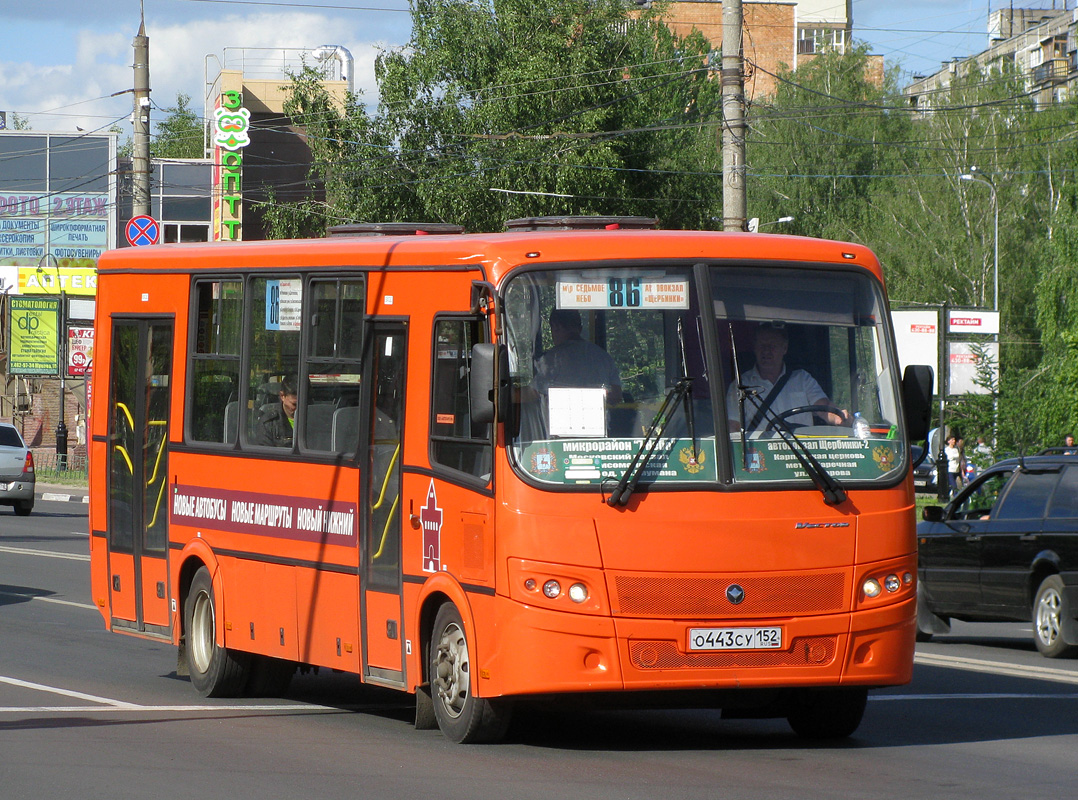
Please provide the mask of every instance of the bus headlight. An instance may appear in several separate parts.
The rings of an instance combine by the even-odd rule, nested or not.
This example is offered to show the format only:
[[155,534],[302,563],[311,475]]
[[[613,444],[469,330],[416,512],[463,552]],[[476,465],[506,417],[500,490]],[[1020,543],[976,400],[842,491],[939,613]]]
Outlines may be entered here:
[[571,601],[578,604],[585,602],[588,598],[589,594],[587,587],[582,583],[575,583],[570,586],[568,594]]
[[882,590],[881,584],[874,578],[867,578],[863,584],[862,589],[867,598],[874,598],[880,595]]
[[885,579],[884,586],[889,593],[897,592],[901,587],[901,582],[897,575],[893,574],[889,574]]
[[561,592],[561,584],[556,580],[551,579],[545,582],[543,586],[543,592],[545,596],[551,599],[557,598]]

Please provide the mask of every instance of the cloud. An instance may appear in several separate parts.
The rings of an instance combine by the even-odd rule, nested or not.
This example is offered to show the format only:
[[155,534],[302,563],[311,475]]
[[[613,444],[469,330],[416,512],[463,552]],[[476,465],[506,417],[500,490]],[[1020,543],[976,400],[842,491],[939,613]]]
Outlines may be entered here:
[[[347,47],[354,59],[354,86],[369,103],[378,98],[374,76],[374,60],[380,50],[407,40],[410,22],[409,14],[382,14],[371,24],[370,14],[351,13],[340,15],[301,12],[236,14],[228,13],[160,24],[148,16],[145,28],[150,39],[150,79],[152,100],[157,108],[174,106],[178,93],[188,94],[194,111],[201,113],[207,78],[212,81],[221,66],[280,76],[284,65],[280,48],[312,50],[325,44]],[[69,47],[46,48],[41,61],[0,61],[0,108],[26,116],[35,130],[48,131],[95,130],[117,122],[126,133],[133,100],[130,93],[107,97],[132,88],[132,40],[137,30],[137,21],[129,34],[89,27],[70,31]],[[56,63],[65,53],[71,56],[71,63]]]

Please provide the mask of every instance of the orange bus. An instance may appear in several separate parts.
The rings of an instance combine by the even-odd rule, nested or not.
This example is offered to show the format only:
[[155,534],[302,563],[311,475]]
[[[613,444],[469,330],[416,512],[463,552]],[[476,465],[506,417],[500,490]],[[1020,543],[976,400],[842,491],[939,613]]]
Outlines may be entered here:
[[416,695],[416,727],[437,727],[455,742],[495,741],[506,731],[515,700],[576,694],[600,702],[720,708],[725,716],[784,716],[802,737],[847,737],[861,722],[868,689],[910,681],[915,634],[916,556],[909,443],[927,430],[931,371],[913,366],[900,378],[879,261],[863,246],[787,236],[656,230],[636,218],[531,218],[495,234],[463,234],[451,226],[347,226],[320,240],[152,246],[111,251],[100,258],[90,454],[92,596],[110,630],[176,644],[179,669],[204,697],[283,693],[298,667],[328,668]]

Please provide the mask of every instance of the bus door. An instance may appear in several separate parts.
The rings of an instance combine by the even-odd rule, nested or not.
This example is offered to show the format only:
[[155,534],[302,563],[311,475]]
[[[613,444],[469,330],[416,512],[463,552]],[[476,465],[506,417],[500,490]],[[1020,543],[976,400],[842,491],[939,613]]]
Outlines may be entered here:
[[110,395],[107,528],[108,532],[110,607],[113,627],[170,636],[167,577],[168,509],[167,482],[167,451],[173,323],[171,319],[120,319],[113,317],[111,334],[112,350],[109,387]]
[[403,323],[378,322],[374,326],[369,360],[371,380],[367,381],[366,403],[368,411],[362,489],[365,498],[361,542],[361,625],[364,649],[365,677],[373,682],[398,687],[404,687],[402,627],[401,498],[402,429],[404,412],[406,329]]

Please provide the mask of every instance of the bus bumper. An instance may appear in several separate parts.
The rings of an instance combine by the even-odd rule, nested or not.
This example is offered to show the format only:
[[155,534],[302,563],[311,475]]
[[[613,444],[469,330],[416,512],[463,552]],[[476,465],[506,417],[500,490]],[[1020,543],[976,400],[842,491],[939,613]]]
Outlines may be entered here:
[[[915,599],[860,612],[771,621],[706,621],[626,619],[561,613],[525,605],[498,596],[497,648],[484,661],[490,666],[479,676],[481,696],[661,690],[900,685],[911,680],[915,634]],[[688,647],[688,631],[692,628],[754,627],[774,624],[784,628],[782,650],[735,650],[691,652]]]

